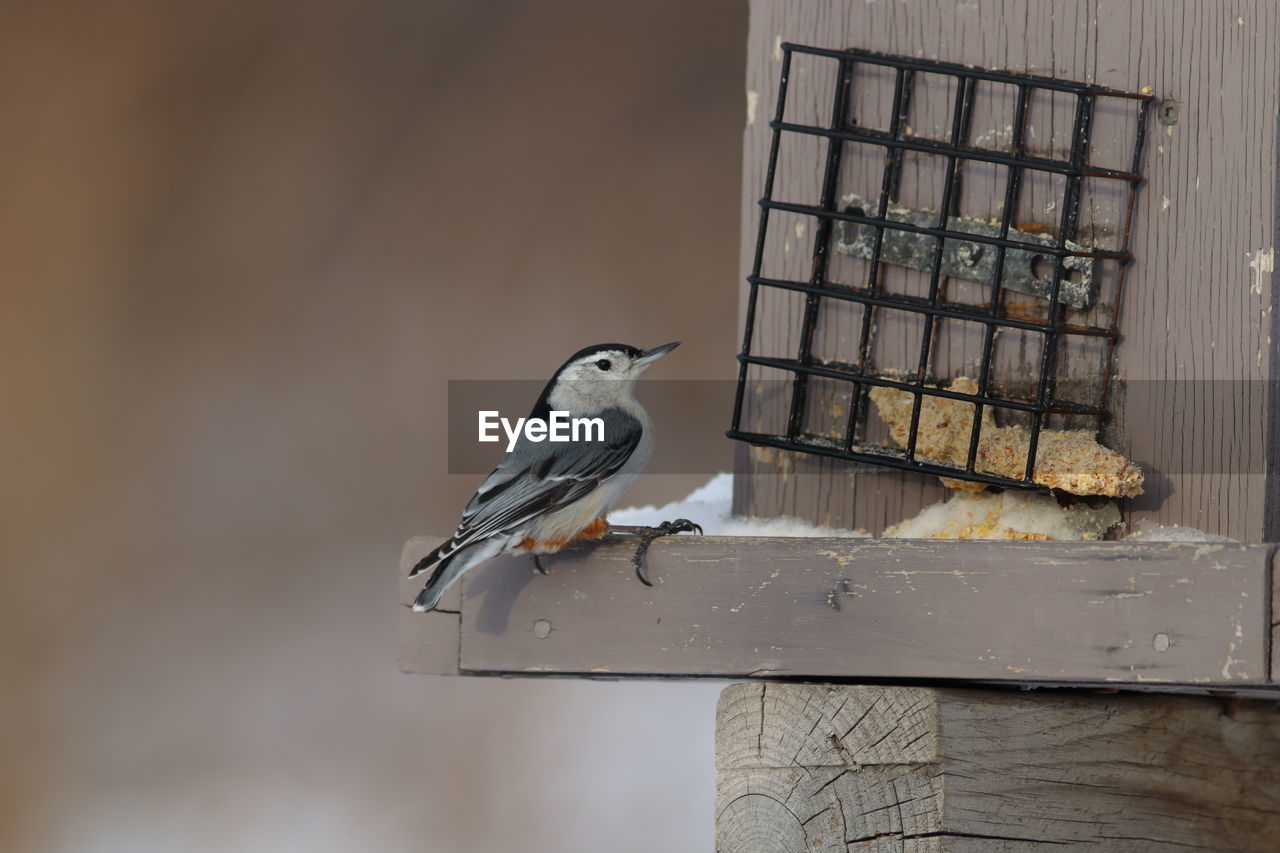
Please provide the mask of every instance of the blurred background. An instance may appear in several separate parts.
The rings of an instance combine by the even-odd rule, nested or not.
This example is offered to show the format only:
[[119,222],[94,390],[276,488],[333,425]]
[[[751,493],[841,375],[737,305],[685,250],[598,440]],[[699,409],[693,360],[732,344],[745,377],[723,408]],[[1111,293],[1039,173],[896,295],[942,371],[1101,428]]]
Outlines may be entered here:
[[[661,365],[663,379],[731,378],[734,370],[746,6],[743,2],[355,2],[18,2],[5,3],[0,39],[0,293],[3,568],[0,849],[19,851],[492,851],[711,850],[713,704],[721,685],[436,678],[398,674],[393,639],[398,551],[410,535],[448,531],[478,478],[447,475],[444,403],[448,379],[544,378],[575,348],[602,341],[686,344]],[[708,478],[704,475],[644,477],[623,504],[674,500]],[[722,431],[729,415],[686,429]]]

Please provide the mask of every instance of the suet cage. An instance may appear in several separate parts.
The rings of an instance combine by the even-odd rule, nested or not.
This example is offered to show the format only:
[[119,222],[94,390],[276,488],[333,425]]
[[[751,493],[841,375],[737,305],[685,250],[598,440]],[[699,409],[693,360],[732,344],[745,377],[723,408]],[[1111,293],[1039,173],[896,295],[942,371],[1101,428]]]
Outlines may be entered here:
[[[730,438],[754,444],[1016,488],[1034,488],[1036,448],[1046,428],[1087,429],[1101,436],[1107,417],[1134,208],[1152,96],[1083,83],[852,49],[838,50],[779,43],[781,72],[760,208]],[[946,399],[971,404],[966,452],[942,459],[921,435],[922,410]],[[1021,477],[983,467],[979,454],[982,431],[996,420],[1028,431]],[[910,424],[895,435],[871,411],[876,388],[910,396]],[[808,145],[816,174],[801,174],[787,153]],[[758,330],[777,327],[780,313],[788,334],[769,339]]]

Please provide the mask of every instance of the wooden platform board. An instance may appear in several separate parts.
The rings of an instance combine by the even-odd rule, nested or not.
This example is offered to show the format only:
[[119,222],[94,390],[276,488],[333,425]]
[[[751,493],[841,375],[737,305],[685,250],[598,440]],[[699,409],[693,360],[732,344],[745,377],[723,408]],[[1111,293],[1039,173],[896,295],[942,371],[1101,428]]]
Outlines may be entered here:
[[682,537],[655,541],[647,557],[652,589],[637,582],[629,562],[634,543],[621,535],[547,559],[547,576],[536,575],[529,557],[501,557],[467,575],[441,606],[458,612],[415,613],[408,607],[420,585],[403,574],[440,539],[420,536],[406,543],[401,563],[400,664],[406,672],[456,674],[823,679],[1113,686],[1128,689],[1280,695],[1280,676],[1273,664],[1273,546],[1229,544],[1013,542]]

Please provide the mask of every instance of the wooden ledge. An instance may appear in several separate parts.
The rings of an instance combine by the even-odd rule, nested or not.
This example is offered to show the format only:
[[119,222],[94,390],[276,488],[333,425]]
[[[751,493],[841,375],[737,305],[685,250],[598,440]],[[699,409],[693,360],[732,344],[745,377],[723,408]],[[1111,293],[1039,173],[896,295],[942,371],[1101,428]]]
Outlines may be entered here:
[[1085,685],[1223,693],[1280,692],[1271,664],[1273,546],[1207,543],[1088,543],[702,537],[684,535],[655,541],[646,558],[653,589],[637,582],[629,563],[634,544],[618,535],[545,559],[548,576],[536,575],[530,557],[502,557],[471,572],[441,605],[458,613],[414,613],[408,606],[420,586],[403,574],[440,539],[420,536],[406,543],[401,562],[400,662],[406,672],[462,674],[895,680],[940,679],[1037,685]]

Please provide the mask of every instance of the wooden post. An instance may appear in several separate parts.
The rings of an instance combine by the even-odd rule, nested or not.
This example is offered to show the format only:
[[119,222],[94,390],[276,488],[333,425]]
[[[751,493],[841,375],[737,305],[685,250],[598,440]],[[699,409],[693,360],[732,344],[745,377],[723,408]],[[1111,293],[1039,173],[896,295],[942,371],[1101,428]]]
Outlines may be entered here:
[[1183,849],[1263,853],[1280,849],[1280,717],[1268,703],[1228,705],[1221,700],[1128,695],[1034,694],[954,689],[769,683],[732,685],[722,693],[717,714],[716,853],[776,853],[832,851],[1022,851],[1077,848],[1092,851],[1159,851]]

